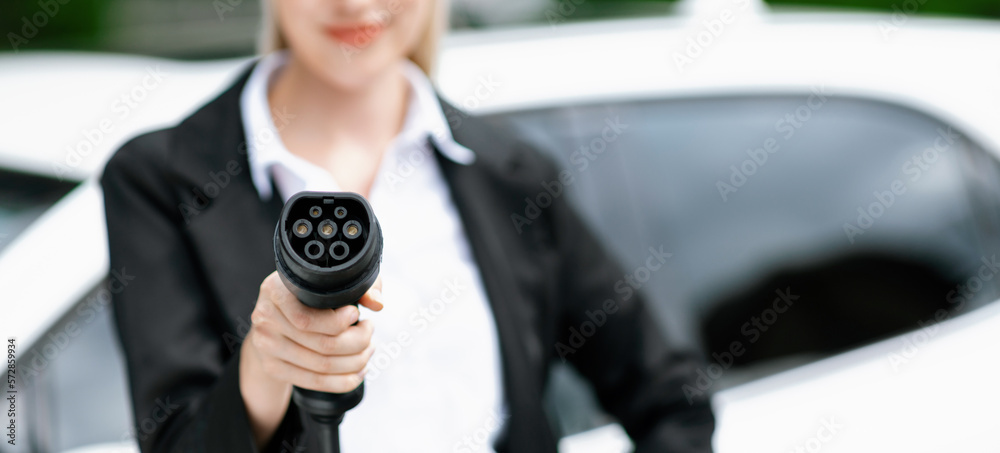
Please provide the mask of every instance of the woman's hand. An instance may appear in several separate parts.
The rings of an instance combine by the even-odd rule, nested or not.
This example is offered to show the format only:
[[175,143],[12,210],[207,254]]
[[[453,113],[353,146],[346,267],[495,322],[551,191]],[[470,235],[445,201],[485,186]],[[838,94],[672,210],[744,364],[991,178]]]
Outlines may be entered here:
[[[365,367],[374,350],[371,341],[373,326],[369,319],[354,325],[359,315],[359,309],[352,305],[333,310],[311,308],[301,303],[285,286],[275,271],[261,283],[258,299],[251,315],[251,328],[242,345],[240,360],[240,389],[258,446],[263,447],[270,440],[287,410],[293,385],[307,389],[335,393],[343,393],[353,390],[362,382]],[[358,303],[374,311],[380,311],[383,307],[381,300],[381,280],[380,277]]]

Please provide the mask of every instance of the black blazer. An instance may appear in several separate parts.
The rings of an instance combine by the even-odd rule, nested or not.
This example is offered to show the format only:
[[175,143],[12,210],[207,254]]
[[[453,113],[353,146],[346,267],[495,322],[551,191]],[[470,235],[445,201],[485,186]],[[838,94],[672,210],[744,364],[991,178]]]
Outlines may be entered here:
[[[247,331],[261,280],[275,269],[271,238],[281,207],[280,196],[262,203],[250,177],[239,100],[249,69],[226,91],[175,127],[145,134],[126,143],[109,161],[102,177],[109,237],[111,269],[134,276],[125,290],[113,296],[115,318],[127,362],[138,439],[143,452],[249,452],[256,451],[238,385],[239,344]],[[620,421],[641,452],[709,452],[714,420],[707,397],[687,401],[681,385],[694,383],[699,359],[667,348],[640,296],[624,299],[613,289],[623,275],[561,196],[519,233],[511,214],[524,213],[526,197],[536,198],[544,181],[558,180],[557,168],[506,126],[469,116],[442,102],[456,141],[477,153],[476,163],[464,167],[436,154],[470,241],[498,327],[506,398],[511,412],[497,450],[510,453],[555,452],[557,442],[542,407],[542,395],[551,362],[560,359],[556,344],[572,345],[570,337],[611,299],[606,323],[566,358],[592,383],[603,407]],[[288,451],[302,431],[293,402],[268,451]]]

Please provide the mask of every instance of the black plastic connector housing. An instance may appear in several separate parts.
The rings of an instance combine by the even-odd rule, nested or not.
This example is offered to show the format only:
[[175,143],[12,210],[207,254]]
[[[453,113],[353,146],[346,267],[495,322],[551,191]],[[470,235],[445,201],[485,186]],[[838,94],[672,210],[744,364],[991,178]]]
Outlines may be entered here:
[[275,230],[274,248],[277,271],[286,287],[306,305],[316,308],[336,308],[356,303],[373,284],[379,273],[383,243],[380,226],[368,202],[360,195],[348,192],[300,192],[286,202]]

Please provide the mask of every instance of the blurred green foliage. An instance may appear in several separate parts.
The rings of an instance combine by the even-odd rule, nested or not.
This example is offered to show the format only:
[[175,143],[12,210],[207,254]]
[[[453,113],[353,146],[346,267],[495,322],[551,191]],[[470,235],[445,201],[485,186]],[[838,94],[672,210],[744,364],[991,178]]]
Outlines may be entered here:
[[911,11],[916,7],[916,14],[926,14],[964,16],[992,18],[1000,18],[1000,0],[765,0],[769,4],[775,6],[801,6],[823,8],[856,9],[896,12],[896,8],[905,11]]
[[111,2],[104,0],[3,0],[4,5],[0,9],[0,30],[3,34],[3,44],[0,48],[5,51],[19,51],[51,48],[74,49],[94,49],[99,47],[102,25],[110,9]]

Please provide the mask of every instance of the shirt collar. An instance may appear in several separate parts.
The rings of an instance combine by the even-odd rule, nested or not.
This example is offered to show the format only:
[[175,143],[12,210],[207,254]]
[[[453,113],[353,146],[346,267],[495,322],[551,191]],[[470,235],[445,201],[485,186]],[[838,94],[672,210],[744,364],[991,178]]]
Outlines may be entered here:
[[[268,99],[268,89],[274,74],[286,64],[288,59],[287,51],[278,51],[262,57],[255,66],[241,93],[240,102],[251,177],[261,199],[269,200],[274,192],[270,175],[275,166],[282,166],[285,173],[293,175],[302,182],[324,177],[332,179],[327,172],[289,152],[281,140],[278,132],[294,117],[280,112],[273,118]],[[431,82],[419,67],[409,60],[404,58],[402,71],[411,86],[407,113],[401,130],[390,149],[398,149],[400,145],[413,144],[420,146],[430,140],[445,157],[459,164],[468,165],[474,162],[476,156],[471,150],[455,142]]]

